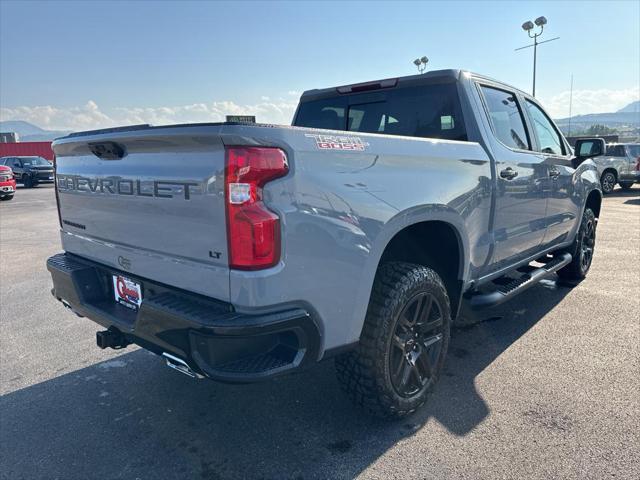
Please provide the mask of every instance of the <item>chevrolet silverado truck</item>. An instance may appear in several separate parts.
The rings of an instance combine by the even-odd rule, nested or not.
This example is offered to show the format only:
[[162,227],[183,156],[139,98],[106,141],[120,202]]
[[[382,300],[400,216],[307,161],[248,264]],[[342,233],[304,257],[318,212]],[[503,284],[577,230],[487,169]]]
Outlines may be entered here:
[[231,123],[156,126],[143,125],[70,134],[52,143],[56,158],[56,192],[63,252],[47,259],[55,298],[74,312],[103,326],[97,337],[98,347],[119,349],[135,343],[163,357],[167,365],[187,375],[229,382],[251,382],[295,371],[334,356],[339,382],[356,403],[375,415],[401,417],[423,405],[442,373],[452,324],[462,309],[495,306],[553,274],[579,282],[590,269],[602,196],[593,157],[605,152],[603,139],[580,139],[574,156],[565,138],[534,97],[495,80],[460,70],[444,71],[304,92],[291,126]]

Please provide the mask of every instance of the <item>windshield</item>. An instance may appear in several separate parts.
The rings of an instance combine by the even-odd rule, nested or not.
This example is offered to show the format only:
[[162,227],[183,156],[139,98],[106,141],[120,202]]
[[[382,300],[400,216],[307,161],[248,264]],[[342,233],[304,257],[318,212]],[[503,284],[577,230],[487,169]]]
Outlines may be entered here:
[[23,165],[28,166],[26,165],[39,166],[51,166],[51,164],[45,159],[41,157],[23,157],[21,158]]
[[339,130],[455,140],[468,140],[464,124],[456,85],[452,84],[425,85],[417,87],[408,87],[345,95],[303,102],[300,106],[294,122],[294,126]]

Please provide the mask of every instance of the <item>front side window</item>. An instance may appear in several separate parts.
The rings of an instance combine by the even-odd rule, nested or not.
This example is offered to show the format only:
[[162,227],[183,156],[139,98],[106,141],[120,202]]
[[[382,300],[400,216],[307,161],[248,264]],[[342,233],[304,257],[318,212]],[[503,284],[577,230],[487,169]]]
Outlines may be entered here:
[[482,91],[485,99],[488,112],[495,135],[502,143],[509,147],[516,149],[530,150],[530,143],[527,134],[521,110],[514,93],[486,86],[481,86]]
[[528,100],[526,100],[527,107],[532,119],[539,143],[539,150],[543,153],[549,154],[564,155],[565,153],[563,143],[559,134],[547,116],[538,105]]

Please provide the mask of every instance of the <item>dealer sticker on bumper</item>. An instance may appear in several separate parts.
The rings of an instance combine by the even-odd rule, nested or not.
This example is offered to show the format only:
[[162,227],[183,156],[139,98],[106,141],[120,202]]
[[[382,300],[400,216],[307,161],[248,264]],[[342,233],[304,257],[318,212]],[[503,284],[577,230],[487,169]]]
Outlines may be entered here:
[[141,285],[125,277],[118,275],[112,275],[115,301],[126,307],[136,310],[138,309],[141,303],[142,299]]

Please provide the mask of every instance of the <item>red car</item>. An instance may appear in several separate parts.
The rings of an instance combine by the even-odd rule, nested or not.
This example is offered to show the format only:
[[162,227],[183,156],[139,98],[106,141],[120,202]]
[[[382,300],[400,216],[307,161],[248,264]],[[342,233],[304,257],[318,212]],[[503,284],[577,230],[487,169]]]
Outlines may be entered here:
[[0,165],[0,200],[11,200],[13,197],[16,190],[16,183],[13,172],[11,168],[6,166]]

